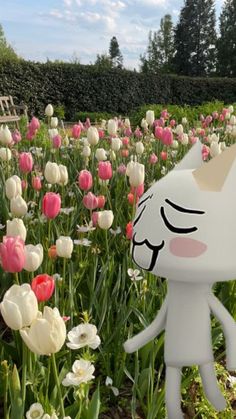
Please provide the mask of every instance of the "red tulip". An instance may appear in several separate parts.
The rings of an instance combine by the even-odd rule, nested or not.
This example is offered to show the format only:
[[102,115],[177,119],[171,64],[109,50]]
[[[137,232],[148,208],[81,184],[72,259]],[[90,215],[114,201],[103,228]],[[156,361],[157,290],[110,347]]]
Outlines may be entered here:
[[98,197],[97,195],[98,204],[98,208],[103,208],[105,204],[106,200],[104,195],[99,195]]
[[55,283],[54,278],[46,274],[42,274],[38,275],[32,280],[31,287],[36,296],[38,301],[41,302],[46,301],[50,299],[54,291],[55,287]]
[[126,226],[126,237],[129,241],[130,240],[132,239],[133,231],[133,227],[132,222],[129,222]]

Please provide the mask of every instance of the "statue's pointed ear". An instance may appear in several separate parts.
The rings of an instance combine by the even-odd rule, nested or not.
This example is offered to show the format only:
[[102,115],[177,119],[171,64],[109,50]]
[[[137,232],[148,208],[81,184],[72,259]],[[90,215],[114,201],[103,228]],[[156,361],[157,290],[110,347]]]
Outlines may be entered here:
[[202,143],[198,140],[191,148],[189,151],[181,161],[177,164],[173,170],[197,169],[203,164],[202,153]]
[[232,145],[234,146],[229,147],[224,151],[220,154],[194,171],[193,170],[193,175],[198,185],[201,190],[210,191],[221,191],[222,189],[231,188],[235,191],[236,181],[236,164],[234,164],[236,157],[236,144]]

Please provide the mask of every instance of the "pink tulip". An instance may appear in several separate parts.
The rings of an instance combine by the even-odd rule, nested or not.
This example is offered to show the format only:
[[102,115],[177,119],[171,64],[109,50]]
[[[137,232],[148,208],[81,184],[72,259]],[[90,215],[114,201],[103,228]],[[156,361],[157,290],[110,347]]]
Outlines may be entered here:
[[205,120],[205,122],[207,126],[211,124],[212,120],[213,119],[211,115],[208,115]]
[[33,189],[37,191],[41,190],[42,186],[40,177],[38,176],[33,176],[32,179],[32,183],[31,181]]
[[170,122],[170,126],[173,128],[176,124],[176,122],[173,118]]
[[125,158],[129,156],[129,150],[128,149],[124,149],[120,151],[122,152],[121,153],[122,157],[126,157]]
[[28,130],[26,134],[26,139],[29,139],[27,140],[32,141],[34,137],[36,132],[34,131],[32,131]]
[[61,147],[62,139],[60,135],[58,134],[54,136],[52,140],[53,146],[55,148],[59,148]]
[[93,184],[93,180],[92,175],[88,170],[83,170],[79,173],[78,180],[79,188],[84,191],[87,191],[92,188]]
[[23,180],[25,179],[21,180],[21,186],[23,191],[27,189],[28,188],[28,184],[27,180]]
[[140,198],[143,195],[144,191],[144,184],[141,184],[137,187],[131,187],[131,193],[134,194],[136,193],[136,196]]
[[208,157],[210,152],[210,148],[208,146],[204,145],[202,147],[202,157],[204,161],[207,160]]
[[12,134],[12,138],[14,143],[16,143],[20,142],[22,138],[20,132],[16,129]]
[[117,172],[122,175],[125,175],[126,173],[126,165],[122,163],[122,164],[119,165],[117,169]]
[[81,126],[77,124],[75,124],[72,128],[72,137],[76,139],[78,139],[80,137],[81,131]]
[[104,195],[99,195],[98,197],[97,195],[98,205],[97,207],[100,209],[104,207],[105,205],[106,199]]
[[99,137],[100,139],[104,138],[105,134],[104,130],[100,129],[98,129]]
[[160,154],[161,160],[165,161],[165,159],[166,161],[168,156],[166,151],[162,151]]
[[92,213],[92,223],[95,228],[98,222],[99,212],[95,211]]
[[54,219],[59,213],[61,208],[61,199],[60,195],[52,192],[48,192],[44,195],[42,203],[42,211],[45,216],[50,219]]
[[156,138],[161,140],[162,138],[163,132],[163,128],[159,126],[156,126],[155,129],[155,136]]
[[19,167],[22,173],[28,173],[32,171],[33,167],[33,161],[32,154],[29,152],[22,152],[19,157]]
[[219,118],[220,122],[223,122],[225,120],[225,116],[222,114],[220,114]]
[[157,163],[158,159],[158,158],[155,153],[152,153],[149,158],[149,162],[150,164],[154,164]]
[[35,132],[36,131],[40,128],[40,124],[39,120],[35,117],[34,116],[29,124],[29,127],[28,127],[31,132]]
[[128,137],[130,137],[132,135],[132,131],[131,128],[126,128],[124,132],[124,134]]
[[171,130],[172,129],[166,128],[164,128],[161,140],[164,145],[171,146],[173,143],[173,134]]
[[8,236],[4,236],[3,241],[0,245],[0,257],[1,263],[3,270],[7,272],[14,273],[22,271],[25,263],[25,259],[24,242],[19,236],[15,237]]
[[83,197],[83,204],[87,209],[92,210],[93,210],[98,207],[98,200],[97,198],[93,193],[89,192],[88,194]]
[[84,125],[87,130],[91,125],[90,118],[89,119],[87,116],[86,121]]
[[128,137],[124,137],[122,140],[123,147],[124,146],[128,146],[129,144],[129,138]]
[[141,128],[136,128],[136,130],[134,132],[135,137],[137,138],[141,138],[142,136],[143,135],[141,130],[139,129]]
[[165,119],[168,119],[169,117],[169,115],[167,109],[163,110],[161,113],[161,117]]
[[103,180],[107,180],[111,178],[112,176],[112,167],[110,162],[108,161],[100,161],[98,164],[98,174],[99,178]]
[[214,111],[212,114],[213,119],[215,120],[219,118],[219,115],[217,111]]

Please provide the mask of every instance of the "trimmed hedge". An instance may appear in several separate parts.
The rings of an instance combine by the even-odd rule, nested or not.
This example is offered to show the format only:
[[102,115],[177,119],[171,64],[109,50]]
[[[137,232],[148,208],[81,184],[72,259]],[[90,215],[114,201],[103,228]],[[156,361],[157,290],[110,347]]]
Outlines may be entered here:
[[0,96],[12,94],[16,103],[23,101],[28,105],[30,114],[36,114],[42,117],[46,103],[51,103],[57,106],[62,105],[66,112],[66,119],[74,119],[76,112],[84,111],[93,112],[105,112],[126,115],[141,105],[158,103],[162,104],[197,105],[207,101],[220,100],[227,103],[236,102],[236,79],[210,78],[194,78],[166,75],[143,74],[126,70],[113,69],[102,71],[92,65],[86,66],[78,64],[60,63],[36,63],[23,61],[16,62],[0,62]]

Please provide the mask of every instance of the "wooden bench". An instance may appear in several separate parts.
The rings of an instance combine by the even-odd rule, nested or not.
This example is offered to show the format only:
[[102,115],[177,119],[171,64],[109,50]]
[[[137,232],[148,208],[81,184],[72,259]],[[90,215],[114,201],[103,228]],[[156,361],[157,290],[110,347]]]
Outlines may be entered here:
[[21,114],[25,115],[28,120],[27,110],[27,106],[23,104],[19,105],[14,104],[12,96],[0,96],[0,125],[3,124],[15,123],[15,124],[19,129],[19,125],[18,123],[21,117]]

